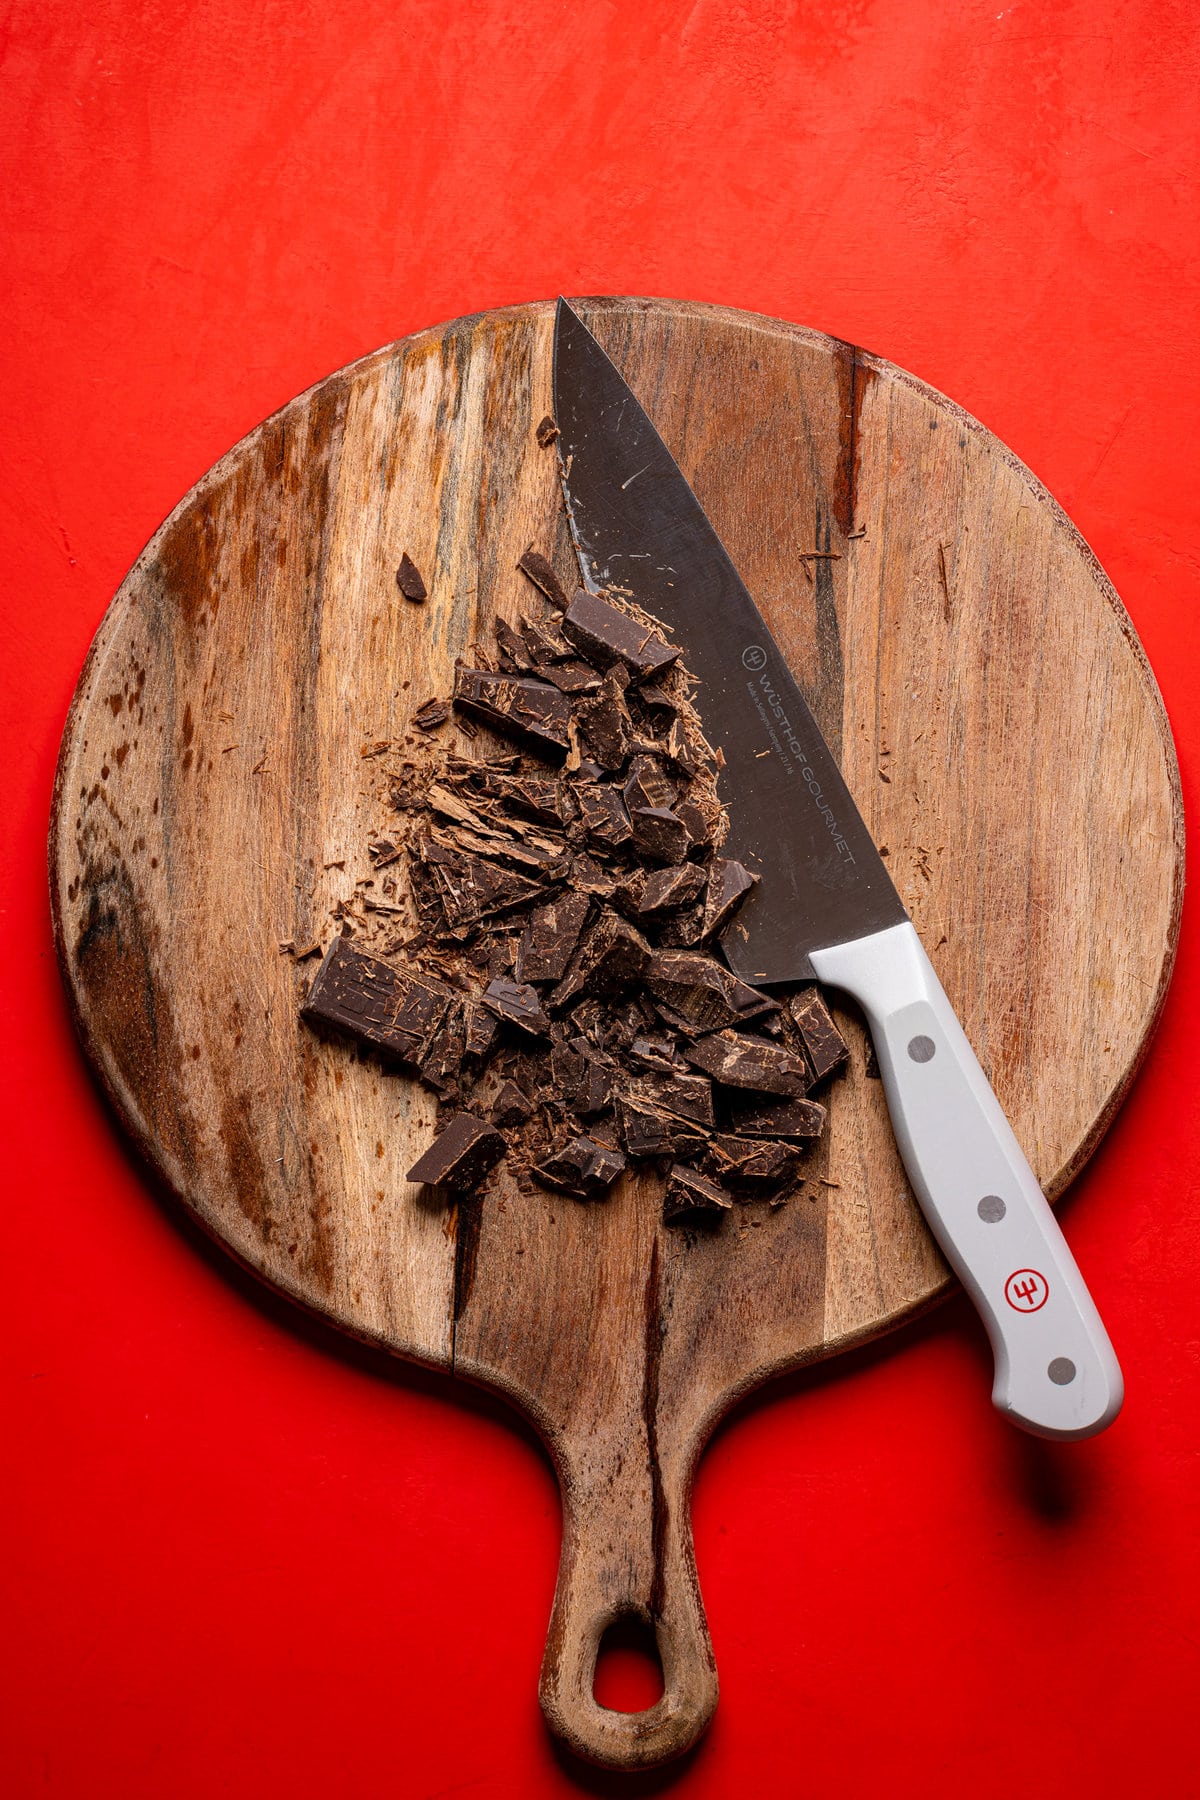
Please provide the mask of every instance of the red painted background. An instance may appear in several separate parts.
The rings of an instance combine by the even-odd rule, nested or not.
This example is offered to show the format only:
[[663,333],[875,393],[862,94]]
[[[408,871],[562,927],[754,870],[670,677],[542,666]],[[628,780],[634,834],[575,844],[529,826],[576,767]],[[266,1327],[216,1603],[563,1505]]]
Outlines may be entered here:
[[[624,1781],[567,1766],[544,1735],[534,1691],[558,1552],[558,1501],[548,1463],[502,1407],[332,1345],[240,1278],[151,1196],[96,1097],[71,1036],[50,946],[43,848],[58,735],[87,645],[117,584],[162,517],[223,450],[298,390],[398,334],[496,303],[607,290],[714,300],[823,328],[895,360],[965,405],[1018,451],[1070,511],[1123,595],[1163,687],[1189,789],[1200,746],[1197,139],[1200,18],[1193,0],[523,0],[11,0],[0,23],[4,312],[0,408],[4,724],[3,953],[3,1587],[0,1782],[6,1795],[105,1800],[625,1793],[943,1796],[1194,1795],[1200,1334],[1195,950],[1187,927],[1159,1038],[1134,1092],[1064,1213],[1128,1373],[1127,1410],[1099,1441],[1054,1449],[1018,1437],[991,1415],[980,1332],[960,1302],[875,1350],[769,1391],[722,1430],[698,1476],[695,1536],[724,1693],[710,1738],[682,1770]],[[636,1696],[637,1669],[616,1667],[609,1694]]]

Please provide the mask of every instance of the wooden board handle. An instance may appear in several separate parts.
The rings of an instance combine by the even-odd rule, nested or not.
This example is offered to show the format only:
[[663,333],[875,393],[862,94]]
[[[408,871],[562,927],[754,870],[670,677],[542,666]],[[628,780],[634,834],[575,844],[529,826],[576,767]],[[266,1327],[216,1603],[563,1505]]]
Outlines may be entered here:
[[[539,1686],[540,1702],[548,1724],[575,1754],[601,1766],[629,1770],[654,1766],[681,1755],[693,1745],[709,1723],[718,1699],[717,1673],[695,1570],[686,1484],[682,1476],[670,1481],[651,1453],[649,1465],[628,1444],[610,1441],[584,1471],[569,1471],[563,1478],[564,1533],[558,1580]],[[600,1641],[610,1625],[632,1616],[654,1630],[665,1689],[656,1705],[639,1713],[621,1713],[600,1706],[594,1698],[593,1683]]]

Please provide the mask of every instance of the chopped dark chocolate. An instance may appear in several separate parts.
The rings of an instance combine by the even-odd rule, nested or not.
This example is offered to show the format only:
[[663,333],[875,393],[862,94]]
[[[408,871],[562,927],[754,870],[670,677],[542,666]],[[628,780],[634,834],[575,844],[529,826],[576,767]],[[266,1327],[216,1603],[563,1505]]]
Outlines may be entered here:
[[431,1146],[408,1171],[408,1181],[446,1187],[454,1192],[463,1192],[475,1188],[480,1181],[506,1154],[507,1146],[503,1137],[494,1127],[466,1112],[461,1112],[453,1116]]
[[535,666],[537,674],[567,695],[596,694],[602,686],[602,678],[594,668],[575,657],[556,663],[540,663]]
[[631,1095],[649,1102],[669,1112],[690,1119],[699,1124],[710,1127],[715,1123],[711,1083],[704,1076],[680,1070],[640,1075],[628,1086]]
[[813,1140],[820,1136],[827,1118],[826,1108],[818,1103],[801,1098],[762,1100],[739,1097],[730,1101],[729,1120],[732,1131],[742,1136],[766,1137],[797,1141]]
[[531,673],[533,666],[533,660],[523,639],[510,623],[498,615],[493,622],[494,633],[502,660],[507,668],[516,673]]
[[301,1012],[309,1023],[324,1025],[372,1045],[411,1066],[418,1067],[456,994],[449,986],[408,969],[397,968],[363,952],[345,936],[335,936],[314,978]]
[[677,784],[668,779],[660,762],[653,755],[641,754],[633,758],[622,790],[626,804],[631,811],[636,808],[671,808],[677,797]]
[[549,1034],[550,1022],[543,1011],[537,990],[528,984],[514,982],[502,976],[493,980],[484,992],[482,1003],[500,1019],[517,1026],[531,1035],[542,1036]]
[[591,905],[590,896],[580,893],[568,893],[530,913],[517,948],[514,974],[518,982],[559,981],[565,973]]
[[436,698],[431,698],[422,704],[413,715],[412,722],[417,728],[425,732],[436,730],[450,718],[450,707],[446,702]]
[[550,562],[531,546],[520,558],[517,566],[540,590],[549,602],[561,612],[568,606],[568,595],[558,579]]
[[729,922],[759,877],[751,874],[737,861],[716,856],[710,865],[705,898],[703,933],[705,939],[719,934]]
[[667,757],[688,777],[697,777],[705,765],[698,746],[687,732],[681,720],[677,716],[671,723],[665,748]]
[[645,985],[652,994],[686,1022],[703,1033],[746,1022],[767,1011],[775,1009],[776,1003],[742,981],[723,965],[710,957],[686,951],[665,950],[654,953],[644,976]]
[[[472,718],[517,741],[509,753],[462,754],[428,739],[400,766],[371,761],[399,748],[390,738],[365,745],[364,775],[395,810],[365,840],[372,869],[332,908],[342,930],[308,994],[304,1017],[375,1046],[433,1087],[447,1128],[412,1174],[465,1193],[510,1145],[513,1180],[524,1195],[533,1182],[586,1200],[607,1194],[627,1158],[669,1172],[664,1218],[718,1221],[735,1198],[781,1203],[824,1119],[824,1108],[803,1098],[814,1076],[837,1067],[845,1049],[815,989],[782,1008],[701,949],[728,928],[755,878],[720,849],[730,825],[716,788],[723,757],[706,742],[679,653],[622,589],[568,598],[549,561],[531,546],[518,566],[544,597],[515,623],[494,618],[496,655],[471,650],[471,667],[456,666],[453,701],[458,736],[479,737]],[[431,734],[453,716],[445,698],[425,699],[410,724]],[[391,869],[406,857],[407,895]]]
[[466,1047],[466,1007],[464,1001],[456,1000],[449,1005],[439,1028],[430,1041],[419,1062],[421,1078],[443,1098],[454,1097],[458,1091],[458,1079]]
[[801,1164],[801,1152],[793,1145],[771,1140],[743,1138],[731,1135],[718,1135],[712,1142],[709,1154],[710,1165],[719,1176],[733,1185],[756,1189],[776,1190],[794,1181]]
[[694,801],[681,801],[675,809],[685,825],[692,847],[709,847],[716,841],[717,823],[713,808],[707,808]]
[[499,1018],[481,1005],[467,1002],[465,1009],[465,1028],[464,1061],[469,1061],[478,1069],[488,1060],[498,1044],[500,1033]]
[[421,603],[427,599],[427,588],[416,566],[406,551],[402,556],[396,575],[397,586],[407,601]]
[[617,993],[638,980],[651,957],[650,945],[633,925],[606,906],[579,946],[563,980],[550,998],[550,1007],[559,1010],[584,991],[605,996]]
[[539,447],[547,448],[559,437],[559,429],[551,415],[545,415],[536,427],[535,436]]
[[581,743],[602,770],[616,772],[622,769],[632,749],[634,739],[631,720],[620,683],[610,674],[605,679],[599,692],[576,703],[574,716]]
[[568,723],[571,712],[569,699],[552,685],[538,680],[478,669],[459,667],[455,673],[454,705],[500,732],[528,741],[540,751],[560,760],[569,747]]
[[494,1098],[490,1115],[492,1124],[499,1128],[523,1125],[533,1113],[533,1104],[516,1083],[506,1079],[501,1085]]
[[629,814],[635,843],[640,854],[652,861],[662,864],[678,864],[686,858],[691,844],[690,836],[683,820],[668,807],[638,807]]
[[[519,873],[482,858],[469,856],[429,838],[420,840],[415,849],[415,860],[427,869],[447,924],[453,928],[473,924],[487,917],[515,909],[545,896],[545,886]],[[414,857],[410,854],[410,871],[413,865]]]
[[585,658],[603,671],[620,662],[634,679],[653,679],[672,666],[679,658],[680,650],[669,645],[651,628],[641,624],[619,607],[600,596],[579,587],[563,617],[563,632],[577,647]]
[[630,821],[620,790],[612,786],[595,783],[578,783],[574,789],[582,826],[591,844],[605,849],[616,848],[629,842],[634,837]]
[[668,1222],[691,1215],[702,1214],[718,1214],[732,1207],[732,1198],[720,1185],[694,1170],[677,1164],[669,1170],[663,1205],[663,1219]]
[[723,1085],[792,1097],[802,1096],[808,1090],[807,1069],[799,1060],[768,1040],[751,1034],[726,1030],[684,1046],[683,1054],[688,1062]]
[[811,1069],[814,1084],[823,1080],[848,1060],[849,1048],[838,1030],[818,989],[811,987],[792,997],[788,1010],[801,1036]]
[[555,621],[550,619],[538,621],[522,613],[520,620],[520,633],[532,661],[536,664],[570,660],[575,654],[572,644],[565,639]]
[[626,1094],[617,1098],[616,1109],[622,1144],[627,1154],[635,1158],[648,1158],[666,1155],[702,1154],[708,1147],[708,1135],[694,1122],[677,1116],[636,1095]]
[[544,1185],[578,1198],[591,1200],[606,1198],[613,1183],[625,1168],[625,1158],[619,1151],[597,1142],[589,1136],[583,1135],[571,1140],[561,1148],[554,1151],[532,1170],[535,1179]]

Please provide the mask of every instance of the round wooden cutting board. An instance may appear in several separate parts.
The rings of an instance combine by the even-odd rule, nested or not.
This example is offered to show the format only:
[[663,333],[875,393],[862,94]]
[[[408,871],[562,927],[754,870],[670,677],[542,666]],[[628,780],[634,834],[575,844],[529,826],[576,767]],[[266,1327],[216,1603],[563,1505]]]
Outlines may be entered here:
[[[709,1236],[662,1226],[657,1183],[627,1179],[602,1206],[498,1186],[482,1203],[455,1207],[403,1178],[432,1135],[433,1095],[300,1023],[298,1003],[315,965],[280,953],[281,941],[330,943],[335,909],[372,873],[366,842],[382,821],[363,746],[403,736],[416,705],[451,688],[453,660],[528,600],[516,560],[532,541],[571,576],[555,457],[534,436],[551,403],[552,305],[488,313],[401,341],[321,383],[251,434],[194,489],[154,538],[109,607],[80,680],[62,745],[50,843],[58,951],[85,1048],[127,1128],[178,1195],[234,1254],[275,1287],[364,1340],[503,1390],[537,1423],[563,1481],[565,1544],[540,1691],[549,1722],[581,1755],[626,1768],[658,1762],[694,1742],[716,1704],[716,1679],[691,1552],[688,1491],[699,1448],[733,1399],[772,1374],[835,1353],[906,1319],[948,1286],[947,1271],[912,1200],[856,1019],[838,1015],[853,1050],[809,1173],[820,1198],[737,1209]],[[1042,1185],[1056,1196],[1095,1148],[1142,1056],[1171,972],[1182,889],[1182,824],[1175,757],[1157,689],[1122,604],[1063,513],[1011,453],[957,407],[884,361],[777,321],[679,302],[576,302],[672,448],[789,659]],[[591,1698],[596,1645],[608,1622],[629,1612],[656,1627],[666,1692],[646,1714],[609,1713]],[[404,551],[426,576],[428,603],[408,605],[394,581]],[[800,560],[830,542],[832,560]]]

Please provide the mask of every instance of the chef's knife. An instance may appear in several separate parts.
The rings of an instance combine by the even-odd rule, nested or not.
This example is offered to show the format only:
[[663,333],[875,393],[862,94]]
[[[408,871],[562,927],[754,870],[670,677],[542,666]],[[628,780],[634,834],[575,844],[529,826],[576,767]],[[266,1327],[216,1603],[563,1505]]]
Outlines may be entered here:
[[705,732],[725,757],[720,788],[731,818],[726,850],[761,876],[721,946],[731,967],[745,980],[765,985],[820,980],[851,994],[867,1016],[900,1154],[928,1224],[981,1314],[995,1354],[994,1404],[1015,1423],[1045,1438],[1076,1439],[1102,1430],[1117,1415],[1123,1395],[1122,1375],[1100,1317],[1039,1185],[967,1040],[837,765],[766,624],[678,466],[625,381],[578,316],[560,299],[555,329],[554,406],[571,528],[585,582],[593,591],[609,583],[625,586],[673,631],[698,679]]

